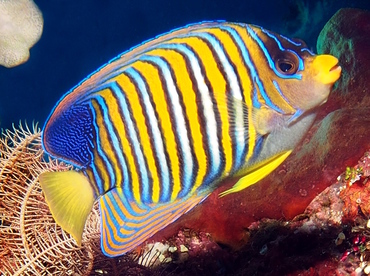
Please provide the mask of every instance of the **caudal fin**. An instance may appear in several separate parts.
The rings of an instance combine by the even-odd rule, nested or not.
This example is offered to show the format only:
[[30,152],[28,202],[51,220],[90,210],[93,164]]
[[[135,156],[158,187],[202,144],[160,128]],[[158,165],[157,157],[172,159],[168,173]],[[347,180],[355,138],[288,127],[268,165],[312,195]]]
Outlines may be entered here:
[[66,171],[64,172],[47,172],[43,173],[39,176],[40,184],[44,193],[46,201],[57,224],[61,226],[63,230],[71,234],[76,241],[78,245],[81,245],[83,229],[88,216],[95,200],[93,189],[86,176],[79,172],[73,171]]

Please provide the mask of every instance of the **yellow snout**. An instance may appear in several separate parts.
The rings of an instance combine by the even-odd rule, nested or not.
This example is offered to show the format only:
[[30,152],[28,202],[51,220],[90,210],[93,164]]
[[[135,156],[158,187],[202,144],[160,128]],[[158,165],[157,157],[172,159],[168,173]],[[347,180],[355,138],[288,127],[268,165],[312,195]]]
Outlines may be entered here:
[[323,84],[334,84],[339,78],[341,74],[341,68],[338,64],[338,60],[336,57],[329,55],[317,55],[314,60],[312,64],[313,68],[317,73],[316,77],[317,81]]

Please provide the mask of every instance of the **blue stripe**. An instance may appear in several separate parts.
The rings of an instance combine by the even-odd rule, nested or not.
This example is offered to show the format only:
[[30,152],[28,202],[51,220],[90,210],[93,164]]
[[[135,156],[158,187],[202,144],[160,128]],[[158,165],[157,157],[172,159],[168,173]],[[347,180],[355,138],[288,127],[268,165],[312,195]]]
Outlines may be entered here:
[[[298,80],[302,79],[302,75],[300,74],[289,75],[285,75],[281,73],[276,69],[275,64],[270,55],[267,48],[265,46],[263,42],[253,30],[247,25],[246,24],[246,28],[249,34],[256,42],[259,46],[263,52],[268,62],[269,66],[274,72],[275,74],[281,78],[285,79],[289,79],[293,78]],[[278,41],[276,37],[266,31],[262,30],[265,33],[270,37]],[[278,45],[280,44],[279,48],[282,47],[279,41]],[[301,60],[296,54],[292,51],[298,58],[300,60]],[[280,49],[284,50],[284,47]]]
[[[299,63],[298,70],[300,71],[304,70],[304,63],[302,58],[294,51],[293,50],[284,48],[279,40],[276,36],[272,34],[268,31],[262,28],[261,29],[262,33],[263,32],[271,38],[274,39],[278,46],[281,51],[288,51],[295,55],[299,61]],[[290,43],[296,46],[300,46],[301,44],[302,43],[297,43],[281,35],[279,36],[285,39]],[[274,64],[275,71],[279,73],[280,75],[280,72],[276,71],[276,68]]]
[[[120,225],[113,215],[113,213],[120,209],[117,204],[112,195],[112,191],[101,198],[105,203],[106,208],[103,211],[100,203],[100,212],[106,211],[105,215],[107,220],[109,218],[113,221],[114,227],[110,227],[106,220],[102,221],[101,228],[101,232],[103,232],[103,224],[104,222],[110,237],[110,240],[107,234],[106,237],[107,240],[101,239],[101,247],[104,252],[104,245],[110,249],[110,251],[115,251],[117,250],[112,248],[109,242],[110,241],[116,245],[123,245],[126,243],[117,243],[117,241],[114,237],[114,234],[118,234],[122,238],[129,238],[133,236],[137,232],[136,228],[127,227],[127,225]],[[122,228],[127,229],[133,233],[125,236],[118,230]],[[107,203],[107,199],[106,196],[108,196],[110,201],[114,205],[114,210],[111,209]],[[121,201],[127,208],[127,202],[124,196],[120,196]],[[130,221],[123,216],[122,212],[116,214],[125,221]],[[128,240],[131,241],[131,239]]]
[[[300,45],[301,47],[302,43],[294,41],[283,35],[280,35],[280,37],[286,40],[290,43],[294,45],[299,47]],[[265,31],[264,29],[261,30]]]
[[[102,235],[101,237],[101,248],[103,252],[104,250],[104,246],[108,247],[110,251],[113,251],[113,249],[110,245],[108,236],[112,237],[112,240],[114,237],[113,230],[109,225],[106,221],[103,220],[101,223],[100,227],[101,229],[101,233],[103,233],[103,229],[107,229],[105,230],[108,231],[109,235],[107,233],[105,238],[104,240]],[[107,217],[111,216],[109,217],[114,220],[114,224],[116,225],[118,224],[116,220],[109,214],[109,208],[107,208],[103,210],[100,202],[99,206],[101,215],[103,215],[103,212],[106,212],[105,216]],[[102,200],[105,201],[105,206],[108,206],[104,197],[102,197]],[[107,254],[106,252],[103,253]]]
[[99,191],[99,193],[100,195],[105,193],[103,185],[102,180],[99,175],[96,167],[94,163],[91,163],[91,167],[94,177],[96,185]]
[[[298,71],[296,72],[301,71],[303,71],[305,69],[304,66],[304,62],[302,58],[298,55],[297,54],[296,52],[290,49],[285,50],[292,53],[298,58],[299,63],[298,67]],[[300,79],[302,79],[302,75],[300,74],[294,74],[300,76],[299,80]]]
[[[153,212],[151,216],[144,222],[141,217],[156,209],[148,209],[144,214],[140,214],[140,216],[134,212],[132,210],[124,195],[120,194],[117,190],[112,190],[101,198],[104,202],[106,207],[105,212],[106,219],[110,218],[112,220],[115,227],[109,227],[109,224],[103,221],[101,227],[103,233],[103,223],[104,223],[111,239],[107,238],[107,240],[101,240],[101,247],[103,251],[104,249],[103,243],[112,251],[117,251],[110,246],[109,241],[113,242],[117,247],[121,247],[128,243],[131,243],[136,240],[135,235],[144,228],[150,225],[154,226],[161,225],[163,226],[158,229],[161,229],[167,225],[163,224],[163,217],[170,218],[173,220],[181,214],[179,214],[174,217],[174,213],[182,209],[184,201],[180,201],[176,204],[172,205],[170,209],[167,208],[160,211]],[[116,200],[113,195],[115,192],[119,197],[120,202],[122,202],[127,210],[134,216],[138,216],[138,220],[128,220],[123,214],[120,209]],[[118,216],[123,219],[123,222],[140,223],[147,222],[141,227],[130,227],[125,223],[122,226],[114,217],[114,212]],[[114,233],[118,235],[119,238],[127,240],[127,242],[118,242],[114,237]],[[123,234],[119,229],[123,228],[128,231],[132,232],[132,234]],[[113,209],[108,206],[107,202],[108,200],[112,203]],[[100,211],[103,212],[103,211],[100,204]],[[157,216],[155,220],[151,219],[155,216]],[[144,233],[141,233],[140,238]]]
[[[284,113],[282,109],[281,109],[273,103],[268,95],[265,90],[264,88],[263,90],[259,90],[260,94],[261,92],[262,97],[267,105],[271,108],[279,113],[283,114]],[[263,87],[262,81],[258,78],[256,80],[258,87]]]
[[[100,168],[98,169],[95,164],[95,162],[92,162],[92,169],[97,172],[99,169],[102,170],[106,170],[107,173],[111,182],[112,183],[109,183],[110,188],[115,182],[115,174],[113,170],[112,166],[107,157],[101,145],[101,142],[99,134],[99,130],[100,126],[98,124],[97,126],[96,117],[96,112],[94,108],[91,108],[93,117],[93,124],[95,128],[97,145],[96,150],[97,154],[101,157],[105,165],[104,168]],[[99,183],[97,183],[99,190],[102,195],[104,192],[104,185],[99,177]],[[101,106],[103,101],[100,97],[95,98],[103,110],[103,115],[106,110]],[[100,191],[103,190],[103,192]]]
[[[262,82],[259,77],[251,58],[247,48],[242,39],[239,35],[234,29],[227,27],[222,27],[222,29],[224,29],[230,33],[238,44],[238,46],[242,53],[243,59],[249,69],[251,80],[252,80],[257,84],[258,88],[258,89],[267,105],[276,111],[280,113],[284,112],[278,107],[272,103],[265,90]],[[253,104],[257,104],[257,98],[255,97],[252,102]],[[259,106],[254,105],[254,107],[259,108],[260,104]],[[248,25],[247,28],[249,28]]]
[[[123,213],[121,208],[118,203],[115,199],[113,195],[113,193],[114,193],[118,194],[120,202],[118,202],[124,205],[124,209],[134,217],[138,218],[143,215],[135,212],[134,211],[129,203],[129,202],[125,196],[126,195],[120,195],[117,190],[111,190],[102,198],[105,202],[106,210],[107,211],[109,215],[107,216],[109,217],[113,220],[115,225],[118,226],[115,228],[119,229],[122,227],[129,230],[135,230],[135,228],[131,227],[126,226],[128,225],[121,225],[115,220],[114,215],[115,214],[124,221],[127,222],[134,223],[143,222],[139,219],[128,219]],[[113,209],[112,207],[111,209],[107,203],[107,198],[108,196],[109,200],[113,206]]]
[[281,90],[277,81],[273,80],[273,83],[275,87],[279,94],[284,100],[286,102],[291,106],[296,109],[296,107],[292,105],[289,101],[285,96],[283,92]]
[[[102,97],[96,97],[96,99],[103,111],[103,120],[105,125],[107,129],[107,136],[108,136],[114,139],[112,139],[114,150],[117,151],[117,145],[119,149],[119,146],[117,143],[117,140],[114,134],[114,130],[113,129],[112,124],[108,115],[109,112],[106,104]],[[116,173],[114,172],[113,165],[108,160],[108,159],[107,155],[103,158],[107,160],[106,162],[109,162],[108,173],[109,171],[110,179],[111,179],[110,188],[114,187],[117,184],[122,184],[120,183],[116,183]],[[98,134],[97,137],[100,141],[100,137]],[[100,144],[99,147],[101,147]],[[99,149],[98,152],[100,151]]]
[[[231,62],[226,55],[223,47],[219,40],[212,35],[208,33],[195,33],[194,36],[198,36],[208,41],[214,49],[218,56],[221,62],[224,69],[229,86],[231,89],[230,94],[235,98],[232,99],[233,105],[234,110],[231,111],[235,113],[242,111],[240,117],[236,118],[235,127],[233,130],[235,133],[234,138],[236,139],[232,142],[237,146],[235,151],[236,155],[233,162],[234,166],[239,166],[239,164],[242,160],[242,154],[246,146],[245,139],[238,139],[238,137],[245,136],[246,129],[243,128],[244,123],[243,121],[244,117],[243,112],[243,98],[244,96],[233,67],[231,66]],[[239,108],[236,106],[239,105]]]
[[[108,133],[108,135],[111,139],[112,146],[115,153],[118,158],[118,162],[120,163],[116,165],[121,168],[122,174],[123,183],[116,183],[116,180],[113,184],[112,182],[111,188],[115,186],[119,186],[123,187],[124,190],[129,190],[129,176],[127,166],[125,159],[122,152],[121,145],[121,144],[117,136],[112,123],[109,117],[108,112],[108,107],[105,102],[99,99],[98,100],[104,111],[103,115],[104,121],[107,127]],[[115,90],[112,88],[111,92],[112,90],[115,94],[119,93],[123,92],[119,90],[117,93],[117,86]]]
[[[94,162],[90,162],[90,164],[89,165],[92,171],[95,184],[99,191],[99,194],[103,194],[105,192],[104,189],[102,182],[102,180],[99,174]],[[90,152],[90,159],[88,160],[93,160],[94,158],[94,152],[95,146],[93,143],[93,139],[89,140],[91,152],[90,150],[89,154]],[[93,108],[91,102],[89,106],[93,117],[93,118],[96,116],[94,108]],[[95,129],[96,130],[97,130],[97,126],[95,120],[92,120],[92,123]],[[86,172],[87,171],[83,171],[85,175],[89,178],[89,177]]]
[[254,160],[252,159],[258,158],[259,155],[261,151],[263,146],[264,136],[259,136],[256,141],[255,148],[254,146],[253,154],[251,159]]
[[[106,74],[101,76],[98,82],[94,84],[95,88],[97,86],[104,85],[106,81],[122,73],[129,63],[130,64],[136,61],[141,54],[146,52],[152,49],[145,48],[135,56],[129,60],[122,58],[125,54],[129,53],[134,50],[163,36],[168,35],[175,32],[186,28],[193,29],[200,29],[203,27],[212,27],[217,26],[227,21],[224,20],[215,20],[213,21],[205,21],[194,23],[179,27],[163,33],[154,37],[144,41],[136,46],[132,47],[113,58],[105,64],[99,68],[94,71],[81,81],[72,89],[65,94],[62,99],[66,96],[72,92],[84,82],[112,63],[116,63],[116,67],[112,69]],[[86,91],[92,92],[94,92],[94,87],[86,87]],[[158,44],[154,44],[153,48],[157,48],[155,47],[163,41],[159,41]]]
[[180,143],[181,154],[181,158],[184,166],[181,171],[183,173],[182,184],[182,190],[181,194],[185,193],[186,195],[190,190],[193,184],[194,174],[193,157],[191,153],[190,143],[186,127],[186,123],[183,112],[179,97],[179,92],[173,79],[170,70],[168,63],[161,58],[157,56],[152,56],[144,55],[140,60],[149,61],[155,63],[160,69],[160,73],[164,80],[173,112],[173,116],[174,124],[176,131],[176,136]]
[[162,183],[161,183],[161,188],[160,201],[165,202],[169,200],[170,196],[170,176],[167,161],[165,155],[165,150],[163,146],[162,136],[160,132],[158,120],[155,114],[154,108],[151,103],[149,97],[149,93],[143,80],[141,76],[134,68],[131,67],[126,70],[126,73],[132,77],[137,82],[138,88],[138,92],[140,96],[144,102],[145,107],[143,112],[146,112],[146,116],[149,120],[149,126],[153,135],[153,142],[155,149],[155,153],[159,161],[159,164]]
[[257,91],[256,87],[253,87],[252,102],[253,107],[257,108],[258,109],[262,107],[262,104],[259,102],[258,97]]
[[310,49],[306,48],[302,48],[301,51],[302,52],[307,51],[310,55],[314,56],[315,55]]
[[[195,77],[196,85],[198,89],[198,93],[201,100],[204,101],[202,94],[207,94],[210,98],[210,92],[207,86],[206,91],[201,88],[205,82],[204,77],[202,74],[198,58],[193,51],[183,44],[163,44],[160,48],[175,50],[180,52],[188,58],[190,65]],[[211,177],[218,174],[220,169],[221,164],[220,159],[219,146],[213,147],[209,143],[209,151],[211,154],[209,157],[209,172],[207,176],[205,176],[204,183],[207,177]],[[214,141],[218,138],[216,134],[217,130],[210,127],[207,118],[205,127],[206,131],[207,141]],[[213,115],[206,113],[206,109],[203,109],[204,119]],[[213,113],[214,108],[213,106],[211,108]],[[219,145],[219,141],[217,139],[217,145]],[[215,115],[213,117],[216,121]],[[203,101],[203,107],[205,103]],[[200,159],[199,162],[203,162]]]
[[[142,193],[141,194],[143,202],[150,202],[151,200],[148,179],[148,174],[143,153],[140,147],[141,143],[137,134],[135,130],[134,123],[132,119],[132,115],[129,110],[125,95],[117,85],[115,82],[110,85],[115,92],[116,97],[118,101],[118,105],[120,106],[123,113],[123,118],[122,119],[126,125],[128,129],[128,137],[131,141],[131,145],[133,146],[135,158],[138,164],[138,168],[139,179],[141,179],[141,183],[139,183],[142,189]],[[130,189],[125,189],[126,192]]]

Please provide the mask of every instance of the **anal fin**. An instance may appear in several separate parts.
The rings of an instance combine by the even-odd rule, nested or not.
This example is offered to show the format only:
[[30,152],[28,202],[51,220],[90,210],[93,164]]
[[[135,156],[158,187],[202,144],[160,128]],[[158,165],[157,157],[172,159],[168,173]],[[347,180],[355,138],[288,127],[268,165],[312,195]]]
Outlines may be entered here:
[[157,232],[171,223],[198,204],[205,196],[198,196],[194,195],[189,198],[175,200],[174,202],[162,203],[156,203],[151,206],[142,204],[140,205],[133,201],[128,200],[120,187],[111,190],[100,198],[100,206],[102,219],[101,230],[101,247],[104,254],[110,257],[122,255],[135,248]]

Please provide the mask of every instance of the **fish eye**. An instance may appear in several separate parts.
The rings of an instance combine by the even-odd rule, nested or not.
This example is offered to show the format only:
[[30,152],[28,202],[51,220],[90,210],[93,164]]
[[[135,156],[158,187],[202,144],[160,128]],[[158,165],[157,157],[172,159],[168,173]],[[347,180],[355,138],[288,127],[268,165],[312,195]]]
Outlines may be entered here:
[[290,61],[279,61],[278,65],[281,71],[285,72],[289,72],[294,66]]
[[296,56],[290,53],[283,54],[285,55],[281,57],[276,60],[276,67],[280,73],[287,75],[291,75],[296,73],[298,69],[298,61]]

